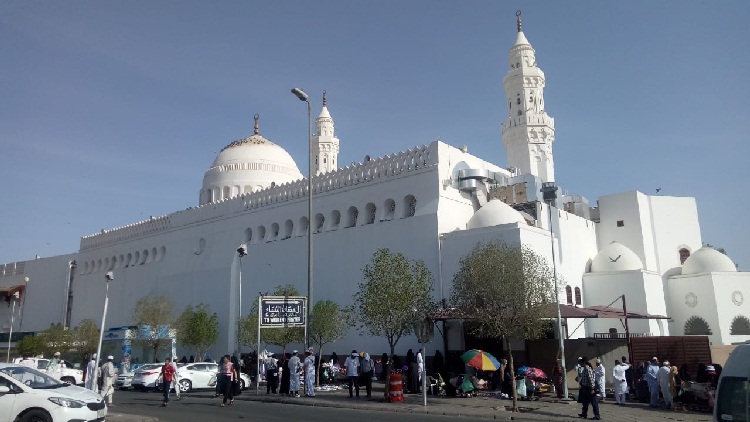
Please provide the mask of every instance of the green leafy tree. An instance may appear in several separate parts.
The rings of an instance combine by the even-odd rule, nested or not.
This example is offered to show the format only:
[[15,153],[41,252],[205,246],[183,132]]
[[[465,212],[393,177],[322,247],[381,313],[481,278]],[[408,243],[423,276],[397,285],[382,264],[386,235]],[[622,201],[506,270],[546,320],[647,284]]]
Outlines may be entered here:
[[94,354],[97,349],[100,330],[96,323],[90,319],[83,319],[74,329],[72,335],[77,354],[81,361],[87,362],[88,357]]
[[31,357],[43,354],[45,349],[44,344],[43,336],[37,335],[27,335],[17,342],[15,348],[16,352],[21,356],[27,356]]
[[144,342],[153,352],[152,362],[156,362],[159,349],[166,348],[171,345],[171,341],[166,334],[175,321],[174,312],[174,306],[171,300],[166,296],[145,296],[136,302],[133,312],[132,319],[135,324],[139,326],[139,337],[138,341]]
[[[553,273],[545,259],[526,246],[519,247],[506,245],[501,243],[478,244],[472,252],[461,260],[460,267],[453,280],[452,303],[462,315],[471,320],[470,324],[465,325],[466,330],[480,337],[504,339],[512,376],[514,364],[510,342],[510,338],[535,339],[543,335],[550,325],[543,319],[555,297]],[[517,411],[517,400],[514,375],[513,378],[513,409]]]
[[219,324],[217,314],[210,311],[210,307],[204,304],[200,304],[195,307],[191,305],[187,307],[177,319],[176,324],[177,340],[180,344],[193,350],[195,356],[198,361],[202,361],[209,348],[215,343],[218,337]]
[[42,340],[42,352],[45,357],[50,357],[56,352],[60,352],[65,357],[72,348],[73,340],[73,333],[60,323],[55,324],[51,324],[50,328],[38,333]]
[[395,352],[395,348],[399,340],[404,336],[412,333],[416,315],[426,315],[435,308],[432,293],[434,286],[434,279],[422,260],[410,261],[402,253],[393,253],[386,248],[376,250],[371,260],[363,270],[364,281],[359,284],[359,289],[354,295],[354,307],[357,312],[360,331],[371,336],[384,336],[389,343],[391,357]]
[[352,320],[351,315],[351,309],[342,308],[335,302],[328,300],[318,301],[313,308],[312,317],[312,321],[310,326],[311,332],[310,338],[312,343],[318,347],[318,352],[321,357],[318,361],[318,365],[316,369],[316,385],[319,385],[320,371],[320,367],[322,360],[323,350],[323,346],[333,342],[344,337]]

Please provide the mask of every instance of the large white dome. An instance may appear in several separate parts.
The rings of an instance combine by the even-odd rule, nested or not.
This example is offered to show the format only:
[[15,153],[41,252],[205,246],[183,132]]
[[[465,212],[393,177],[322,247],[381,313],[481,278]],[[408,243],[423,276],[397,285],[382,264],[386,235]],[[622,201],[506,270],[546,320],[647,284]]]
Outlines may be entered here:
[[292,157],[281,147],[261,136],[258,131],[258,117],[256,114],[255,134],[249,137],[232,142],[221,150],[211,166],[204,174],[203,185],[200,195],[200,205],[230,198],[242,194],[256,191],[277,185],[301,179],[303,177]]
[[474,214],[469,220],[466,228],[471,229],[483,227],[488,227],[511,223],[518,223],[527,224],[523,216],[517,211],[510,206],[498,199],[492,199],[478,210]]
[[682,275],[692,274],[696,274],[714,272],[737,272],[736,266],[728,256],[708,246],[704,246],[699,249],[689,256],[682,266]]
[[590,269],[591,272],[610,272],[621,271],[638,270],[643,269],[643,265],[641,259],[629,248],[617,242],[612,242],[601,250],[592,261]]

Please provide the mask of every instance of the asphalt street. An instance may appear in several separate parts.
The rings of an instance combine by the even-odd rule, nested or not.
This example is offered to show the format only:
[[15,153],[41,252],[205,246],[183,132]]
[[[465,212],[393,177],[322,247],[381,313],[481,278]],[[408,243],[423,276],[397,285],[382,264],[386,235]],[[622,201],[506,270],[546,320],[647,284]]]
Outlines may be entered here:
[[[139,415],[145,417],[139,420],[146,422],[154,421],[154,418],[162,422],[201,422],[250,420],[254,421],[285,422],[317,421],[336,422],[351,422],[364,419],[368,422],[381,422],[392,421],[396,418],[403,421],[425,422],[430,421],[434,422],[455,420],[455,416],[426,415],[397,413],[398,408],[394,408],[394,412],[375,411],[364,409],[348,409],[324,407],[311,407],[280,403],[268,403],[253,401],[235,400],[234,404],[220,407],[221,397],[215,398],[209,392],[203,391],[190,394],[179,401],[172,399],[168,407],[161,407],[162,394],[155,392],[117,391],[114,397],[115,406],[109,409],[111,414]],[[299,400],[316,400],[307,398],[299,398]],[[130,422],[138,419],[129,418]],[[107,419],[121,419],[108,417]]]

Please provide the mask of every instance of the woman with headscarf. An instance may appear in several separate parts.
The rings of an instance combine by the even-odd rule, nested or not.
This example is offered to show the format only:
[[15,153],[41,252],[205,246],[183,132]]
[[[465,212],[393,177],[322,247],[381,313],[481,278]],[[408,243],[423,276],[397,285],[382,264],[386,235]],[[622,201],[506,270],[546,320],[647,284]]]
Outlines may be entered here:
[[313,353],[313,349],[311,346],[305,353],[306,356],[304,360],[303,366],[305,374],[305,395],[308,397],[315,397],[315,357]]
[[279,394],[284,395],[288,395],[290,391],[290,372],[287,367],[288,360],[286,358],[286,354],[282,354],[282,359],[278,363],[278,368],[281,373],[281,377],[279,389]]

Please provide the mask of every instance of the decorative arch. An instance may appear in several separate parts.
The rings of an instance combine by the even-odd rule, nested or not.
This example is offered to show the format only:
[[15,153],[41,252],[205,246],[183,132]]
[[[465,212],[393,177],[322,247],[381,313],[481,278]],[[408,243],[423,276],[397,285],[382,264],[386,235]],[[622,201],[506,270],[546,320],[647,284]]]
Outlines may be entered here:
[[308,230],[309,221],[307,217],[303,215],[299,220],[297,236],[303,236],[307,234]]
[[257,242],[262,242],[265,240],[266,234],[266,230],[265,226],[261,225],[262,226],[258,226],[257,231]]
[[340,211],[336,210],[333,210],[331,214],[331,220],[329,228],[330,230],[334,230],[338,229],[339,226],[341,221],[341,215]]
[[271,226],[270,240],[277,240],[279,236],[280,231],[280,227],[279,224],[274,222]]
[[376,206],[372,203],[368,203],[365,208],[366,212],[366,219],[365,224],[374,224],[376,216]]
[[581,305],[582,303],[582,298],[581,291],[580,287],[575,287],[575,305]]
[[417,202],[416,198],[412,195],[408,195],[404,197],[404,213],[403,217],[406,218],[415,216],[416,211],[416,206]]
[[357,223],[359,212],[356,206],[350,206],[347,212],[347,222],[346,227],[354,227],[358,224]]
[[573,305],[573,292],[571,286],[569,286],[569,285],[565,287],[566,297],[566,303],[569,305]]
[[252,242],[253,238],[253,230],[250,228],[246,228],[244,234],[244,239],[245,243],[249,243]]
[[684,247],[683,247],[678,250],[679,255],[680,263],[682,266],[687,259],[691,254],[691,252],[688,248]]
[[315,224],[314,228],[316,233],[318,233],[322,232],[324,227],[325,222],[325,218],[322,213],[318,213],[315,217]]
[[394,200],[390,198],[386,200],[384,204],[384,208],[383,221],[389,221],[393,219],[395,214],[395,202]]
[[692,316],[686,321],[684,328],[684,335],[711,335],[713,334],[707,321],[702,318],[698,316]]
[[737,315],[733,320],[730,329],[730,335],[750,335],[750,319],[741,315]]

